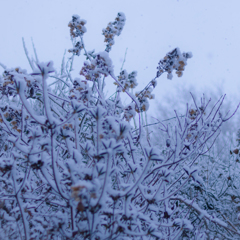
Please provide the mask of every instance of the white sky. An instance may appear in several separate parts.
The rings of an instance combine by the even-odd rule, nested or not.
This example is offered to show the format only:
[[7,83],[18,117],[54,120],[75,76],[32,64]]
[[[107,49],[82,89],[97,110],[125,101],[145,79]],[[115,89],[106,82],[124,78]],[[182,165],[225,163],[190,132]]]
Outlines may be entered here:
[[[71,48],[68,24],[73,14],[77,14],[86,21],[87,32],[84,36],[85,43],[87,50],[103,51],[105,49],[104,38],[101,34],[102,28],[106,27],[109,21],[113,21],[119,11],[124,12],[127,19],[125,27],[120,37],[115,37],[115,44],[110,54],[115,67],[115,75],[118,75],[124,56],[126,48],[128,48],[127,56],[124,68],[129,72],[135,70],[139,73],[137,78],[139,85],[137,90],[141,90],[155,75],[158,62],[166,53],[174,48],[179,47],[181,51],[189,51],[193,52],[193,58],[189,60],[182,78],[177,78],[174,74],[173,81],[167,80],[166,75],[161,77],[155,90],[156,99],[162,104],[164,94],[173,94],[175,87],[182,84],[187,90],[192,85],[196,86],[198,96],[202,95],[202,89],[215,89],[221,86],[223,93],[230,95],[239,93],[239,65],[238,60],[240,53],[240,28],[240,19],[239,15],[240,1],[236,0],[225,1],[221,0],[117,0],[28,0],[1,0],[0,28],[1,32],[0,43],[0,62],[10,68],[19,66],[30,71],[22,46],[22,37],[24,37],[30,56],[33,55],[31,44],[31,36],[34,41],[40,61],[46,61],[53,60],[55,68],[60,68],[62,57],[65,49]],[[76,61],[74,67],[77,75],[81,68],[80,62]],[[150,113],[154,113],[153,106]],[[236,97],[236,103],[240,98]]]

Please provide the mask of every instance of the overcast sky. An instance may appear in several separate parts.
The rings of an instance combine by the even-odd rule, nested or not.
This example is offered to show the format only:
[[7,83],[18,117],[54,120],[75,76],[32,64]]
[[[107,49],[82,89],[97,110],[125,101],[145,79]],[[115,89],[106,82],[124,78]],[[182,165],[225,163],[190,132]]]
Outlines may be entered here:
[[[115,76],[119,73],[126,49],[128,48],[126,60],[124,67],[129,73],[135,69],[138,73],[138,90],[145,86],[155,75],[158,62],[166,53],[174,48],[179,47],[181,51],[189,51],[193,52],[193,58],[189,60],[182,78],[173,77],[171,81],[164,75],[159,79],[155,93],[157,100],[162,104],[164,94],[172,95],[176,86],[183,85],[188,90],[192,84],[196,86],[196,96],[202,94],[203,89],[214,89],[221,87],[223,93],[227,93],[227,95],[238,94],[240,89],[239,78],[240,33],[240,19],[239,15],[240,1],[236,0],[223,1],[215,0],[126,0],[33,0],[26,1],[22,0],[1,0],[0,26],[1,30],[0,46],[0,62],[10,68],[19,66],[30,71],[22,46],[22,37],[24,37],[31,57],[33,53],[31,46],[31,38],[33,38],[40,61],[46,61],[53,60],[55,68],[59,69],[64,51],[71,47],[68,24],[73,14],[77,14],[86,21],[87,32],[84,36],[85,44],[88,51],[94,49],[98,52],[105,50],[104,39],[102,29],[107,26],[109,21],[113,21],[119,11],[124,12],[126,16],[126,24],[120,37],[115,37],[115,44],[110,54],[115,67]],[[76,61],[74,67],[77,75],[81,68],[80,62]]]

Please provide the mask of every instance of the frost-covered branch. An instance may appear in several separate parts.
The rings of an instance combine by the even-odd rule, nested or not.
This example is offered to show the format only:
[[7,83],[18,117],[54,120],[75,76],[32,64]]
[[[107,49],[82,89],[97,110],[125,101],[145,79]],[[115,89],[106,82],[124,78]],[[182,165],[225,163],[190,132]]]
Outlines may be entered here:
[[[177,108],[171,110],[175,117],[152,124],[148,124],[146,114],[150,104],[149,100],[154,99],[154,91],[157,87],[157,79],[167,73],[167,78],[172,79],[174,70],[178,78],[182,76],[188,61],[192,56],[191,52],[183,53],[176,47],[158,62],[155,78],[143,89],[137,92],[137,72],[123,69],[116,75],[109,53],[115,43],[115,37],[121,35],[126,19],[124,13],[118,13],[116,19],[103,30],[107,49],[97,53],[93,50],[88,50],[84,42],[84,35],[86,31],[86,21],[74,14],[69,24],[73,47],[69,50],[71,54],[65,64],[64,55],[59,74],[53,67],[53,62],[41,63],[33,46],[35,60],[30,60],[26,46],[23,40],[24,50],[32,70],[31,74],[21,68],[9,69],[4,66],[0,84],[0,176],[0,209],[1,237],[5,239],[146,239],[193,239],[197,236],[219,237],[221,233],[228,237],[238,237],[239,233],[235,213],[231,219],[226,206],[236,207],[240,200],[237,191],[235,180],[228,176],[219,189],[215,171],[208,171],[204,167],[208,166],[213,169],[214,164],[201,160],[214,149],[221,127],[229,118],[222,118],[223,97],[212,107],[203,98],[200,105],[192,94],[193,105],[187,104],[186,114],[181,114]],[[80,76],[73,78],[73,58],[82,54],[85,60],[79,72]],[[110,76],[116,88],[110,98],[105,97],[105,79]],[[129,98],[129,104],[124,105],[121,100],[121,92]],[[137,113],[139,120],[133,123]],[[54,77],[54,83],[48,82]],[[147,127],[147,131],[142,131],[143,127]],[[222,206],[216,205],[221,200]],[[206,170],[208,179],[204,178]],[[158,135],[157,141],[153,134]],[[220,166],[227,168],[225,163]],[[211,190],[217,185],[216,191]],[[211,180],[214,175],[216,181]],[[234,154],[238,154],[236,148]]]

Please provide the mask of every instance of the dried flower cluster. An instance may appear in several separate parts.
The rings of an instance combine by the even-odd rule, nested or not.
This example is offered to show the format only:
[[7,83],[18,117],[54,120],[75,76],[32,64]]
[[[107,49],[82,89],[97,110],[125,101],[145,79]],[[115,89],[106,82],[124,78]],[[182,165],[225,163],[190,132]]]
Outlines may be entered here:
[[[86,24],[86,20],[82,19],[77,15],[73,15],[72,17],[72,21],[70,21],[68,25],[70,28],[70,34],[72,38],[82,37],[87,30],[85,26],[84,25]],[[69,52],[71,52],[79,56],[81,51],[84,47],[82,41],[77,41],[75,44],[74,48],[70,49],[69,48]]]
[[85,61],[80,73],[80,75],[83,75],[86,79],[87,80],[94,81],[98,81],[99,78],[101,78],[101,74],[105,76],[106,77],[113,71],[112,68],[112,62],[108,55],[109,54],[105,52],[101,52],[96,55],[95,58],[89,61]]
[[[122,89],[120,86],[118,87],[122,90],[119,90],[125,92],[127,90],[128,92],[131,87],[131,89],[135,88],[138,84],[137,85],[136,75],[137,77],[137,73],[138,72],[134,71],[129,74],[128,74],[126,70],[122,70],[124,71],[121,71],[119,77],[118,75],[118,80],[121,84],[123,87]],[[114,83],[115,85],[119,85],[115,82]]]
[[86,80],[82,80],[79,78],[75,78],[74,82],[73,83],[73,88],[71,88],[69,92],[72,95],[69,95],[69,99],[75,99],[79,102],[83,103],[86,107],[92,100],[92,102],[94,101],[92,95],[92,90],[89,86]]
[[125,14],[121,12],[119,12],[117,17],[116,18],[114,22],[109,22],[108,27],[102,30],[103,33],[102,33],[105,37],[104,43],[105,42],[107,43],[105,51],[108,52],[110,51],[115,42],[114,41],[114,37],[120,35],[125,24],[126,18],[125,19]]
[[175,49],[167,54],[164,58],[165,59],[160,60],[157,69],[158,69],[157,76],[159,76],[163,73],[166,72],[168,73],[167,77],[169,78],[167,79],[172,79],[172,71],[175,70],[178,77],[181,77],[187,63],[187,59],[191,58],[192,56],[192,54],[190,52],[181,54],[179,48],[175,48]]
[[[149,104],[148,99],[154,99],[155,95],[153,93],[152,95],[153,88],[151,87],[147,87],[149,88],[142,90],[144,91],[138,92],[135,93],[136,97],[138,97],[138,98],[140,105],[140,111],[146,112],[149,108]],[[139,112],[139,110],[136,106],[136,112]]]
[[[110,24],[104,32],[108,44],[105,52],[95,53],[85,49],[82,38],[85,28],[85,22],[75,15],[69,25],[72,38],[80,38],[79,43],[85,51],[86,60],[79,74],[86,79],[77,78],[73,79],[71,75],[71,66],[62,64],[61,73],[55,72],[52,62],[44,63],[29,61],[33,70],[30,74],[20,69],[5,69],[0,84],[0,211],[0,235],[2,239],[89,239],[94,240],[115,239],[203,239],[221,236],[235,238],[240,236],[237,225],[226,218],[218,208],[212,208],[211,202],[206,201],[206,196],[211,194],[207,189],[198,162],[210,150],[220,130],[221,125],[229,119],[219,114],[223,98],[216,104],[216,108],[209,109],[203,98],[200,106],[194,101],[194,107],[187,109],[186,114],[181,117],[176,114],[176,120],[171,124],[158,123],[160,127],[153,129],[165,144],[153,140],[146,129],[151,130],[151,126],[145,126],[141,114],[148,109],[147,99],[154,99],[153,90],[157,86],[156,77],[140,92],[130,94],[128,89],[137,87],[136,72],[129,74],[123,69],[117,79],[108,53],[113,43],[113,37],[120,34],[125,22],[125,15],[120,13],[114,22]],[[190,54],[181,54],[176,48],[159,65],[157,74],[165,72],[171,73],[173,69],[182,72]],[[107,76],[116,83],[116,94],[110,98],[106,98],[104,92],[104,80]],[[132,102],[125,106],[121,103],[120,90],[129,96]],[[132,120],[137,115],[139,120],[133,128]],[[232,201],[238,203],[238,195],[232,194]],[[48,84],[48,78],[56,78],[54,83]],[[72,54],[80,55],[80,51],[71,50]]]

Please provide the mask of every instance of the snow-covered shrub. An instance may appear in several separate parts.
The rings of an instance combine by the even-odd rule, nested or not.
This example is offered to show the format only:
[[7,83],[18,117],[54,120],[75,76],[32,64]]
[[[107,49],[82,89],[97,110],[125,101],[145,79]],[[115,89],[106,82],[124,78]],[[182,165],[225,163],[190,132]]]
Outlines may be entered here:
[[[239,147],[236,143],[236,130],[238,127],[237,120],[239,117],[239,112],[237,112],[234,118],[222,127],[218,138],[214,140],[213,146],[209,140],[208,145],[209,149],[208,153],[201,155],[195,163],[202,178],[205,186],[198,194],[195,194],[195,201],[202,203],[202,209],[206,209],[210,213],[217,212],[217,215],[225,221],[231,222],[233,227],[237,228],[239,221],[238,217],[240,212],[239,197],[240,186],[238,185],[239,179],[240,166],[239,155]],[[165,124],[170,127],[175,124],[177,118],[172,111],[173,109],[177,109],[180,117],[184,114],[184,97],[190,102],[192,97],[187,89],[177,87],[174,99],[170,100],[166,94],[163,98],[167,100],[158,105],[157,117]],[[211,97],[209,104],[212,108],[218,100],[218,96],[223,95],[220,89],[212,91],[214,90],[204,89],[207,96]],[[230,96],[220,108],[221,114],[226,114],[235,102],[236,96]],[[194,195],[194,190],[189,184],[184,191],[184,195],[189,199],[192,199]],[[208,224],[209,231],[215,232],[217,236],[222,233],[220,229],[216,229],[214,225]],[[154,131],[154,137],[156,142],[161,142],[162,136],[158,134],[158,131]],[[227,239],[225,235],[220,235],[220,239]],[[192,86],[191,91],[196,93],[196,90]],[[159,123],[155,123],[154,127],[156,128]]]
[[[205,200],[197,197],[206,191],[206,185],[196,165],[201,157],[208,152],[217,136],[221,125],[229,119],[218,111],[222,102],[222,98],[214,108],[208,110],[208,102],[202,101],[200,106],[196,105],[187,108],[185,116],[176,118],[176,122],[170,126],[163,123],[159,134],[164,145],[151,139],[149,134],[150,128],[145,128],[142,119],[142,113],[148,110],[149,104],[148,100],[154,98],[152,92],[157,84],[157,80],[165,71],[170,79],[175,69],[180,78],[192,53],[183,53],[177,48],[170,52],[159,62],[156,75],[142,91],[130,93],[128,89],[137,87],[135,70],[129,75],[125,69],[116,78],[109,53],[114,42],[114,37],[120,34],[125,23],[125,16],[120,12],[114,22],[110,23],[103,31],[107,45],[105,51],[98,53],[87,51],[83,41],[83,36],[86,31],[86,21],[74,14],[69,26],[74,45],[69,51],[72,55],[66,65],[63,62],[60,74],[54,70],[52,62],[40,63],[37,57],[35,61],[29,60],[32,70],[31,74],[19,68],[5,69],[1,78],[0,89],[1,98],[0,113],[0,208],[1,238],[6,239],[152,239],[203,238],[219,234],[232,237],[240,235],[238,228],[216,210],[211,211],[205,208]],[[79,56],[83,51],[86,59],[80,73],[80,77],[73,79],[71,75],[73,55]],[[107,99],[104,94],[105,78],[112,78],[116,85],[116,92],[113,97]],[[120,92],[124,92],[130,98],[130,103],[124,107],[121,101]],[[55,82],[48,84],[49,77],[55,78]],[[138,119],[133,127],[132,118]]]

